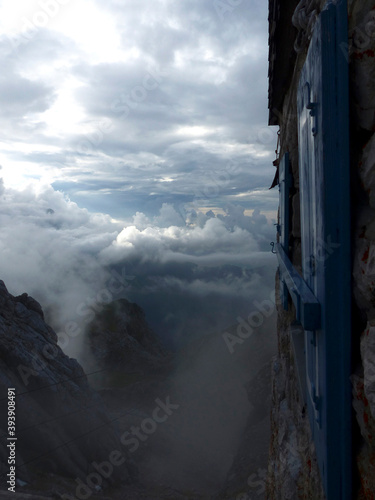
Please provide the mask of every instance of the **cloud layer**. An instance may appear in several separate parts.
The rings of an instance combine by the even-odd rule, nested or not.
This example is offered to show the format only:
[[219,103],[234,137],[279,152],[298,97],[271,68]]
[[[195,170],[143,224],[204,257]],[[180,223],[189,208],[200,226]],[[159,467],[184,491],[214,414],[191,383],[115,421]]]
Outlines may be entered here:
[[176,2],[172,0],[138,1],[54,0],[21,0],[0,5],[0,58],[3,70],[0,79],[1,130],[0,245],[2,256],[1,275],[12,293],[29,292],[42,302],[56,328],[63,330],[75,322],[83,329],[90,314],[84,312],[109,297],[108,286],[119,275],[126,283],[120,293],[144,307],[154,328],[171,344],[235,322],[238,314],[247,314],[253,297],[270,294],[276,262],[268,244],[273,239],[277,193],[267,190],[274,176],[273,156],[275,133],[267,128],[267,4],[261,0]]
[[264,194],[273,177],[272,156],[274,133],[267,129],[267,5],[260,0],[233,2],[179,2],[157,0],[153,2],[97,2],[93,0],[28,2],[22,0],[13,6],[2,6],[0,13],[3,18],[3,35],[0,39],[0,55],[3,71],[0,79],[1,125],[4,145],[0,153],[5,183],[14,189],[31,181],[49,183],[92,211],[109,213],[118,218],[129,217],[139,210],[154,216],[165,202],[189,208],[193,203],[215,208],[234,202],[251,209],[274,210],[275,198],[258,196],[259,190]]
[[[151,219],[139,212],[125,227],[104,215],[90,213],[47,185],[39,191],[32,187],[19,191],[2,188],[0,221],[1,227],[0,248],[2,259],[2,277],[13,294],[20,294],[26,291],[40,300],[47,312],[48,318],[58,330],[69,333],[74,322],[83,331],[94,310],[100,308],[103,303],[122,296],[135,301],[145,308],[150,322],[156,330],[170,345],[185,341],[190,336],[198,336],[235,323],[238,314],[248,314],[252,299],[269,295],[275,269],[275,260],[269,249],[269,242],[273,235],[273,225],[260,213],[255,211],[251,217],[244,216],[242,208],[234,206],[224,215],[208,213],[191,222],[184,220],[172,205],[164,204],[158,214]],[[78,338],[70,346],[70,352],[76,355],[82,340]]]

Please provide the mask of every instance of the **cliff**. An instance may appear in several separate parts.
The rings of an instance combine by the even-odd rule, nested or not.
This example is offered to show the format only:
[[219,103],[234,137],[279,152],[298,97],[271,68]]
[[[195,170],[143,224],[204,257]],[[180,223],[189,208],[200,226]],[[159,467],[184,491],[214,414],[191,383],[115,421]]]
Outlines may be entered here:
[[[0,419],[0,467],[1,489],[8,489],[7,479],[9,450],[8,446],[7,397],[9,388],[15,388],[16,440],[16,467],[17,489],[26,482],[26,486],[51,474],[74,480],[71,491],[86,483],[91,474],[98,474],[98,464],[111,461],[111,473],[99,477],[97,485],[93,484],[91,492],[101,488],[100,483],[107,484],[114,482],[132,482],[135,471],[120,444],[115,424],[104,408],[102,399],[89,386],[85,373],[77,361],[66,356],[57,344],[57,335],[45,322],[40,304],[26,294],[14,298],[8,291],[4,283],[0,280]],[[63,494],[56,485],[49,494]]]
[[[92,389],[82,368],[77,361],[66,356],[57,343],[57,335],[45,322],[41,306],[26,294],[14,298],[0,281],[0,373],[1,403],[0,440],[1,474],[0,498],[53,499],[76,500],[80,498],[119,499],[235,498],[239,492],[260,490],[259,475],[265,472],[269,427],[270,359],[275,351],[274,319],[272,302],[254,333],[244,321],[223,333],[213,334],[190,344],[174,358],[167,355],[147,324],[143,312],[138,306],[123,299],[104,307],[90,325],[88,336],[101,371],[112,374],[98,393]],[[7,396],[9,388],[15,388],[16,438],[16,495],[8,491],[7,476],[9,472],[8,450]],[[232,340],[241,333],[234,348],[226,341],[230,332]]]
[[144,373],[162,366],[165,361],[166,354],[158,338],[147,324],[144,312],[138,305],[123,298],[104,305],[101,311],[96,313],[94,320],[87,327],[87,340],[97,366],[110,373],[114,371],[126,373]]

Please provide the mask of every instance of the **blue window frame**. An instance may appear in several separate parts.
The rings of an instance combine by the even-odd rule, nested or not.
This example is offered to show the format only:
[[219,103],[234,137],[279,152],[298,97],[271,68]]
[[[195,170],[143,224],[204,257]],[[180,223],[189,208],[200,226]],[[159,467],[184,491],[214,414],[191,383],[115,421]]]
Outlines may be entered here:
[[306,402],[321,475],[327,500],[351,500],[352,479],[351,458],[351,288],[350,231],[350,184],[349,151],[348,61],[343,50],[347,42],[347,1],[328,2],[316,22],[306,61],[301,73],[297,97],[298,119],[302,265],[302,278],[292,266],[282,237],[277,247],[280,272],[296,307],[296,314],[304,329],[305,357]]
[[[287,152],[280,161],[279,166],[279,219],[278,230],[280,243],[286,255],[289,257],[289,233],[290,229],[289,225],[290,221],[290,202],[289,198],[291,186],[291,179],[290,168],[289,153]],[[288,310],[288,286],[280,273],[280,295],[284,310]]]

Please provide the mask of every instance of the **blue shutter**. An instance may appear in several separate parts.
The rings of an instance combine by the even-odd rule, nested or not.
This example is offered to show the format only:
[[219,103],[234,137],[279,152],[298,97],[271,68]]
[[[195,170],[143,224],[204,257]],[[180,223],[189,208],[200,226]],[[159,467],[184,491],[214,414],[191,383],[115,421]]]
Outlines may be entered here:
[[335,4],[330,3],[320,16],[315,26],[306,61],[301,74],[298,93],[300,202],[301,206],[301,234],[303,279],[319,303],[321,310],[321,326],[314,329],[305,327],[305,339],[307,394],[307,406],[322,479],[328,500],[349,500],[351,496],[351,393],[350,389],[351,357],[351,296],[349,176],[347,66],[342,47],[347,41],[347,3],[342,1]]
[[279,226],[280,242],[283,248],[287,255],[289,255],[289,194],[291,186],[290,164],[289,159],[289,153],[285,153],[279,164],[279,185],[280,203],[279,207],[280,213],[280,222]]
[[[286,255],[289,256],[289,226],[290,210],[289,197],[291,185],[291,177],[290,170],[289,153],[285,153],[279,164],[279,226],[278,224],[279,240],[281,245]],[[288,289],[284,279],[280,276],[280,296],[283,307],[286,311],[288,308]]]

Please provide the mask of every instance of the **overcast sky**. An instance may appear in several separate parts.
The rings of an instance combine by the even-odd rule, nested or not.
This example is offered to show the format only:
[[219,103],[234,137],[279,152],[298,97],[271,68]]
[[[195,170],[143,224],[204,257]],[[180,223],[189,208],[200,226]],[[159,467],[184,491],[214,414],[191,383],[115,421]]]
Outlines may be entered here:
[[[267,2],[262,0],[63,0],[3,0],[0,5],[0,137],[0,157],[2,182],[1,232],[2,274],[12,292],[29,291],[47,300],[69,283],[70,295],[76,298],[88,295],[82,283],[88,283],[86,268],[95,273],[98,288],[105,280],[103,267],[128,262],[133,266],[133,272],[144,275],[147,261],[155,264],[147,276],[158,276],[160,287],[169,286],[197,295],[221,290],[245,296],[255,276],[222,277],[222,288],[218,287],[218,273],[202,277],[202,266],[276,267],[268,244],[273,238],[278,192],[269,190],[275,171],[273,165],[276,130],[267,127],[267,77],[268,49]],[[172,263],[200,266],[200,276],[174,276],[168,267]],[[165,271],[161,285],[161,265]]]

